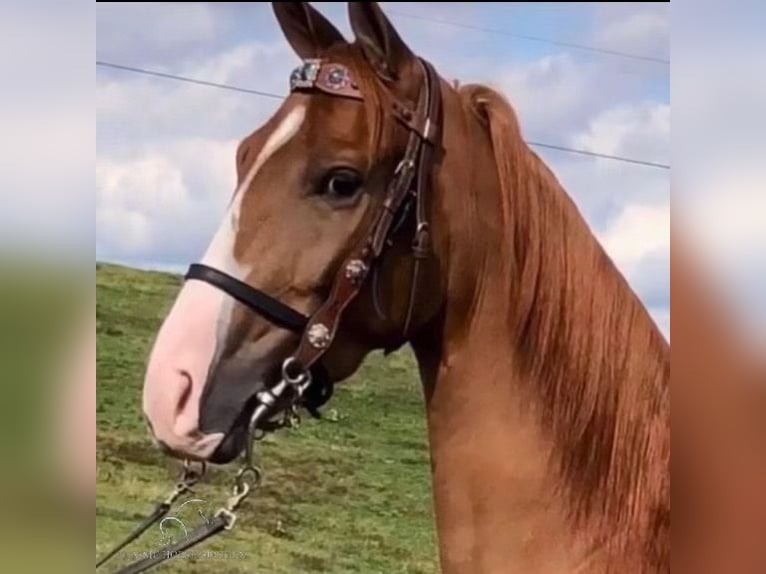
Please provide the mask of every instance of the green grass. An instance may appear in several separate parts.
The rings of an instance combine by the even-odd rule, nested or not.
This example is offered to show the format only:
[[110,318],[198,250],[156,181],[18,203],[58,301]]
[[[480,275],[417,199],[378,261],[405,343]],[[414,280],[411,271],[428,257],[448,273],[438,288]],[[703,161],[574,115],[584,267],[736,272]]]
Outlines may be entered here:
[[[412,355],[406,350],[385,358],[374,353],[352,379],[336,387],[336,394],[323,410],[330,415],[321,420],[305,420],[300,429],[279,431],[258,445],[265,476],[263,486],[243,504],[236,528],[201,548],[240,554],[228,560],[181,560],[156,569],[160,572],[280,573],[433,573],[438,571],[430,489],[429,464],[421,390]],[[152,504],[170,489],[179,464],[164,457],[151,444],[139,409],[144,366],[152,341],[180,286],[179,276],[99,264],[97,268],[97,463],[96,554],[101,555],[131,530],[137,519],[152,509]],[[215,466],[194,494],[210,502],[204,514],[211,515],[228,493],[233,468]],[[134,553],[159,549],[161,534],[155,526],[132,546]],[[195,509],[182,517],[195,526]]]

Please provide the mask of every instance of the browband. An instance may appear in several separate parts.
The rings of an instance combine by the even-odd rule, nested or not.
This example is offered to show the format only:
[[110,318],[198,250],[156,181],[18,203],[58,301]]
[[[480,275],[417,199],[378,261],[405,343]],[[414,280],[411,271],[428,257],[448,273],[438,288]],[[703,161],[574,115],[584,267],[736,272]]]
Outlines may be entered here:
[[308,59],[293,71],[290,78],[290,91],[305,90],[316,90],[330,94],[360,100],[364,100],[356,82],[352,78],[351,73],[345,65],[339,63],[327,62],[321,59]]

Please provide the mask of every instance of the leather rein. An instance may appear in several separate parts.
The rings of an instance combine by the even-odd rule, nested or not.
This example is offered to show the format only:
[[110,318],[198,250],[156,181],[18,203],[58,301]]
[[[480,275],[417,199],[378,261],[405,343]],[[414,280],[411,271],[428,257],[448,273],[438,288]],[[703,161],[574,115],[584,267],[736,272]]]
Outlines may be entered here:
[[[412,325],[418,283],[423,261],[429,256],[431,245],[427,208],[435,162],[435,154],[441,144],[442,102],[439,76],[428,62],[418,59],[425,78],[415,109],[395,98],[391,98],[391,114],[409,133],[405,151],[393,174],[369,231],[351,250],[336,274],[328,297],[310,317],[305,315],[266,293],[217,269],[196,262],[190,266],[185,278],[206,282],[221,290],[277,327],[301,334],[301,338],[296,350],[282,365],[282,379],[274,386],[258,394],[256,406],[250,420],[244,463],[236,475],[233,493],[209,521],[189,534],[186,538],[156,551],[139,553],[143,556],[115,574],[138,574],[173,558],[221,532],[232,528],[237,518],[235,512],[244,499],[260,484],[262,472],[253,463],[253,443],[265,435],[261,425],[275,414],[275,407],[284,394],[289,394],[289,403],[281,426],[295,426],[299,403],[316,416],[316,409],[331,395],[331,388],[305,394],[312,384],[312,369],[327,351],[335,338],[344,311],[357,296],[393,241],[392,235],[397,232],[414,208],[415,230],[412,242],[413,265],[408,305],[402,331],[405,339]],[[321,93],[359,100],[365,99],[345,65],[312,58],[292,73],[290,80],[291,91]],[[97,569],[168,514],[174,501],[193,487],[204,475],[206,465],[196,468],[187,461],[179,481],[167,499],[157,504],[153,512],[120,544],[97,562]],[[380,306],[374,294],[376,310]]]

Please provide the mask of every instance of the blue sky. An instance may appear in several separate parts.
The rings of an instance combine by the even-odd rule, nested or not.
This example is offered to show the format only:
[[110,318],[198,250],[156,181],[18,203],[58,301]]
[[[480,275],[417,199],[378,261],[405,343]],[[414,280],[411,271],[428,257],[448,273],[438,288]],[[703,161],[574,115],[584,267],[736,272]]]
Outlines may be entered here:
[[[665,63],[614,56],[520,38],[514,35],[533,36],[669,60],[669,9],[667,4],[559,3],[398,3],[385,6],[404,39],[416,51],[434,63],[444,77],[489,84],[503,92],[516,109],[527,139],[670,164],[669,66]],[[237,142],[271,115],[279,101],[101,68],[97,69],[97,84],[96,257],[100,259],[161,268],[181,268],[200,257],[221,217],[234,183],[233,157]],[[97,59],[278,93],[286,92],[288,74],[297,61],[285,42],[267,3],[197,3],[97,4]],[[571,194],[591,226],[665,333],[669,332],[670,172],[662,170],[546,150],[538,150]],[[314,3],[350,37],[343,3]],[[436,19],[505,33],[466,29]]]

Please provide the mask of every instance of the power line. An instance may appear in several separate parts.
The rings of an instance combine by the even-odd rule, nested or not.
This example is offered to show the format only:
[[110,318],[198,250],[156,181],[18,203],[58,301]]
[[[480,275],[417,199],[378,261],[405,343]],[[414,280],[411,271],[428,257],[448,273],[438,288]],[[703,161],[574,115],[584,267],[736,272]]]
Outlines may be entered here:
[[[166,79],[194,84],[213,88],[222,89],[275,99],[285,100],[286,96],[270,92],[240,87],[227,84],[213,82],[172,74],[109,62],[97,60],[96,65],[102,67]],[[527,141],[527,145],[593,157],[662,169],[669,169],[671,165],[602,153],[559,145],[531,141]]]
[[103,61],[96,60],[96,65],[99,66],[146,75],[211,87],[277,99],[285,99],[285,96],[273,93],[252,89],[240,87],[182,76],[163,72],[155,71]]
[[664,169],[670,169],[671,165],[661,163],[642,160],[620,156],[595,152],[587,150],[557,145],[531,141],[525,141],[528,145],[565,152],[574,153],[591,157],[606,159],[657,168]]
[[528,41],[543,43],[606,55],[650,62],[666,65],[670,64],[669,60],[660,57],[631,53],[600,47],[530,35],[517,33],[500,29],[483,27],[475,25],[423,16],[387,9],[387,13],[407,18],[431,22],[454,27],[510,37]]

